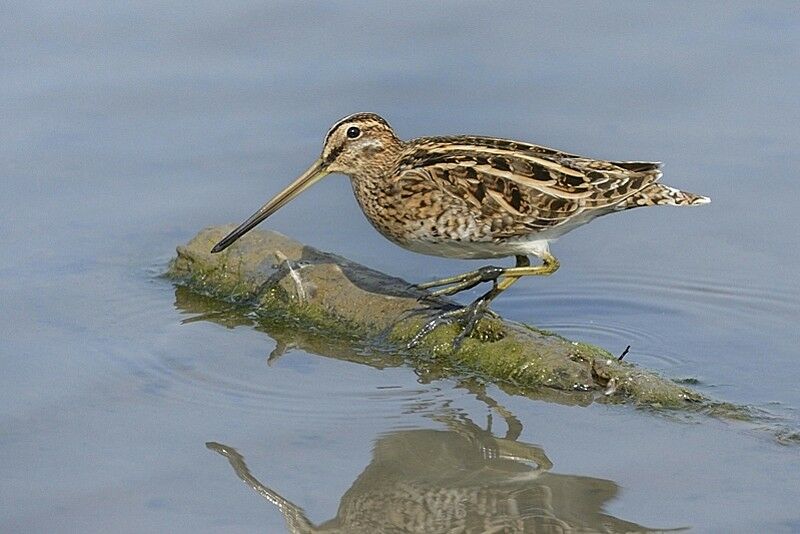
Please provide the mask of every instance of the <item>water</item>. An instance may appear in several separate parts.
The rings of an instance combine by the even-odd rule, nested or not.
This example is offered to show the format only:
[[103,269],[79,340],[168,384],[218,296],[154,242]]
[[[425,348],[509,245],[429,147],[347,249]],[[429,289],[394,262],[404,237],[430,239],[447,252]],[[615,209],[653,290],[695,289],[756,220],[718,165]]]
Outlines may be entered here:
[[[697,531],[800,531],[797,445],[781,445],[773,430],[800,427],[800,363],[796,325],[800,310],[796,148],[800,145],[800,14],[793,3],[573,4],[362,4],[358,5],[207,3],[185,5],[18,2],[0,7],[1,220],[0,278],[0,531],[239,532],[285,530],[282,513],[240,482],[231,464],[205,444],[239,452],[260,484],[305,510],[297,517],[346,529],[354,520],[377,521],[434,493],[448,497],[422,516],[430,529],[466,521],[463,503],[483,496],[498,505],[492,520],[621,529],[690,527]],[[205,226],[241,220],[315,159],[330,122],[357,110],[378,111],[404,136],[474,133],[520,138],[590,155],[665,161],[665,182],[713,197],[712,205],[694,209],[649,209],[603,218],[565,237],[552,247],[563,266],[553,278],[521,281],[495,304],[501,314],[619,351],[632,344],[629,359],[673,378],[694,380],[706,395],[755,407],[777,419],[765,430],[706,419],[683,421],[621,406],[567,406],[507,394],[493,386],[420,376],[396,357],[384,369],[337,346],[321,346],[298,332],[267,332],[238,311],[188,293],[159,277],[175,248]],[[409,280],[452,274],[476,264],[423,257],[398,249],[375,234],[359,212],[345,179],[332,176],[270,219],[270,228]]]

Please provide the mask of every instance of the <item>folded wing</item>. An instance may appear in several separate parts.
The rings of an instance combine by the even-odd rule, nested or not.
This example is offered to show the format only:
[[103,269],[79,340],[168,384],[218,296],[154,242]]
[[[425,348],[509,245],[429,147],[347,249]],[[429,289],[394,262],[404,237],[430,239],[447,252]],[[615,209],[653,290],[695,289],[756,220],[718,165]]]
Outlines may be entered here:
[[443,191],[479,209],[483,218],[490,222],[495,238],[539,231],[565,224],[576,218],[586,219],[613,211],[630,197],[657,181],[662,176],[657,162],[623,161],[616,162],[592,159],[540,146],[491,138],[472,137],[420,138],[401,162],[398,171],[398,179],[428,180]]

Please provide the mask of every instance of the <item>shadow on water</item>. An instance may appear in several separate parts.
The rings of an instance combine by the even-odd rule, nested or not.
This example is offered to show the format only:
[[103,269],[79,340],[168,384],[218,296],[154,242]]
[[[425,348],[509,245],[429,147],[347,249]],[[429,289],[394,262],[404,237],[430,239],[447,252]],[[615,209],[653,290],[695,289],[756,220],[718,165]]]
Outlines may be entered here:
[[[570,531],[645,532],[658,531],[605,514],[602,507],[617,495],[618,487],[613,481],[580,476],[549,473],[553,465],[541,447],[518,441],[523,429],[519,419],[487,394],[482,383],[474,379],[463,379],[456,386],[468,391],[502,419],[507,429],[504,437],[496,437],[492,431],[492,415],[483,429],[459,411],[447,405],[434,408],[422,402],[418,411],[441,425],[441,429],[405,429],[386,433],[375,442],[372,461],[341,497],[337,517],[319,525],[312,524],[300,506],[288,500],[253,474],[245,463],[245,458],[233,446],[209,441],[207,447],[227,458],[237,476],[281,512],[290,532],[562,532]],[[176,307],[189,317],[184,322],[209,321],[229,327],[248,326],[265,332],[276,340],[276,347],[265,362],[269,364],[294,347],[326,357],[378,367],[392,367],[408,364],[406,357],[385,353],[377,354],[376,349],[355,346],[346,340],[333,340],[305,329],[256,320],[238,308],[178,286],[176,290]],[[446,370],[436,369],[421,362],[414,367],[422,382],[446,375]],[[568,397],[553,400],[568,402]]]
[[517,441],[522,426],[515,417],[483,393],[478,394],[505,418],[509,431],[505,438],[495,437],[489,428],[483,429],[461,414],[446,409],[430,416],[444,426],[445,430],[417,429],[391,432],[378,439],[374,449],[372,461],[341,497],[336,517],[319,525],[313,524],[298,505],[286,499],[253,475],[241,454],[232,447],[214,442],[205,443],[207,447],[227,458],[237,477],[280,510],[291,533],[326,532],[650,532],[658,531],[603,513],[604,504],[616,496],[619,487],[612,481],[588,477],[549,473],[552,464],[541,447]]

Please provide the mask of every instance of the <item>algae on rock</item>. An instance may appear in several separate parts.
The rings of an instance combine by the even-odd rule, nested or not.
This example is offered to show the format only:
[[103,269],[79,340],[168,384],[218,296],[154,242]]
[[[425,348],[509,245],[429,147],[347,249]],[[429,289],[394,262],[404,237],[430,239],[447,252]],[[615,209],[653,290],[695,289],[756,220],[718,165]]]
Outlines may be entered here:
[[419,299],[426,294],[405,281],[368,268],[336,255],[323,252],[271,231],[253,231],[223,253],[210,254],[213,244],[230,231],[231,226],[206,228],[184,246],[179,246],[168,275],[190,289],[255,311],[259,321],[279,328],[309,331],[317,340],[317,351],[326,354],[324,345],[350,346],[352,353],[364,354],[365,348],[375,348],[367,359],[371,365],[385,359],[388,366],[405,362],[443,374],[475,375],[494,382],[505,389],[535,394],[560,391],[559,401],[584,403],[600,400],[606,402],[631,401],[647,405],[674,408],[702,403],[706,399],[697,392],[617,359],[601,348],[568,340],[555,334],[499,318],[484,319],[472,337],[465,340],[457,351],[450,345],[459,328],[454,325],[440,326],[412,350],[404,347],[427,318],[419,312],[431,313],[454,306],[452,302],[442,299]]

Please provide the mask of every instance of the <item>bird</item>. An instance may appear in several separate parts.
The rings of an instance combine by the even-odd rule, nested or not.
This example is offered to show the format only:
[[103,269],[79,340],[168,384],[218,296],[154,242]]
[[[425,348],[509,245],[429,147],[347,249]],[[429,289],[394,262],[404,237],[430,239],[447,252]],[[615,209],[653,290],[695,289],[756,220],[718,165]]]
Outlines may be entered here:
[[[390,241],[413,252],[448,258],[483,260],[514,257],[514,267],[488,265],[472,271],[415,285],[432,297],[451,296],[484,283],[491,283],[491,288],[467,306],[446,310],[424,324],[408,345],[412,348],[441,324],[458,323],[462,328],[452,342],[456,349],[472,333],[494,299],[522,277],[552,275],[560,266],[550,249],[550,242],[602,215],[641,207],[661,205],[690,206],[709,203],[711,198],[683,191],[661,183],[661,162],[642,161],[616,161],[591,158],[535,144],[501,138],[469,135],[422,137],[402,141],[385,119],[375,113],[359,112],[340,119],[327,132],[320,157],[303,173],[214,246],[211,253],[222,251],[312,185],[333,172],[348,175],[357,202],[372,226]],[[532,266],[530,256],[540,261]]]

